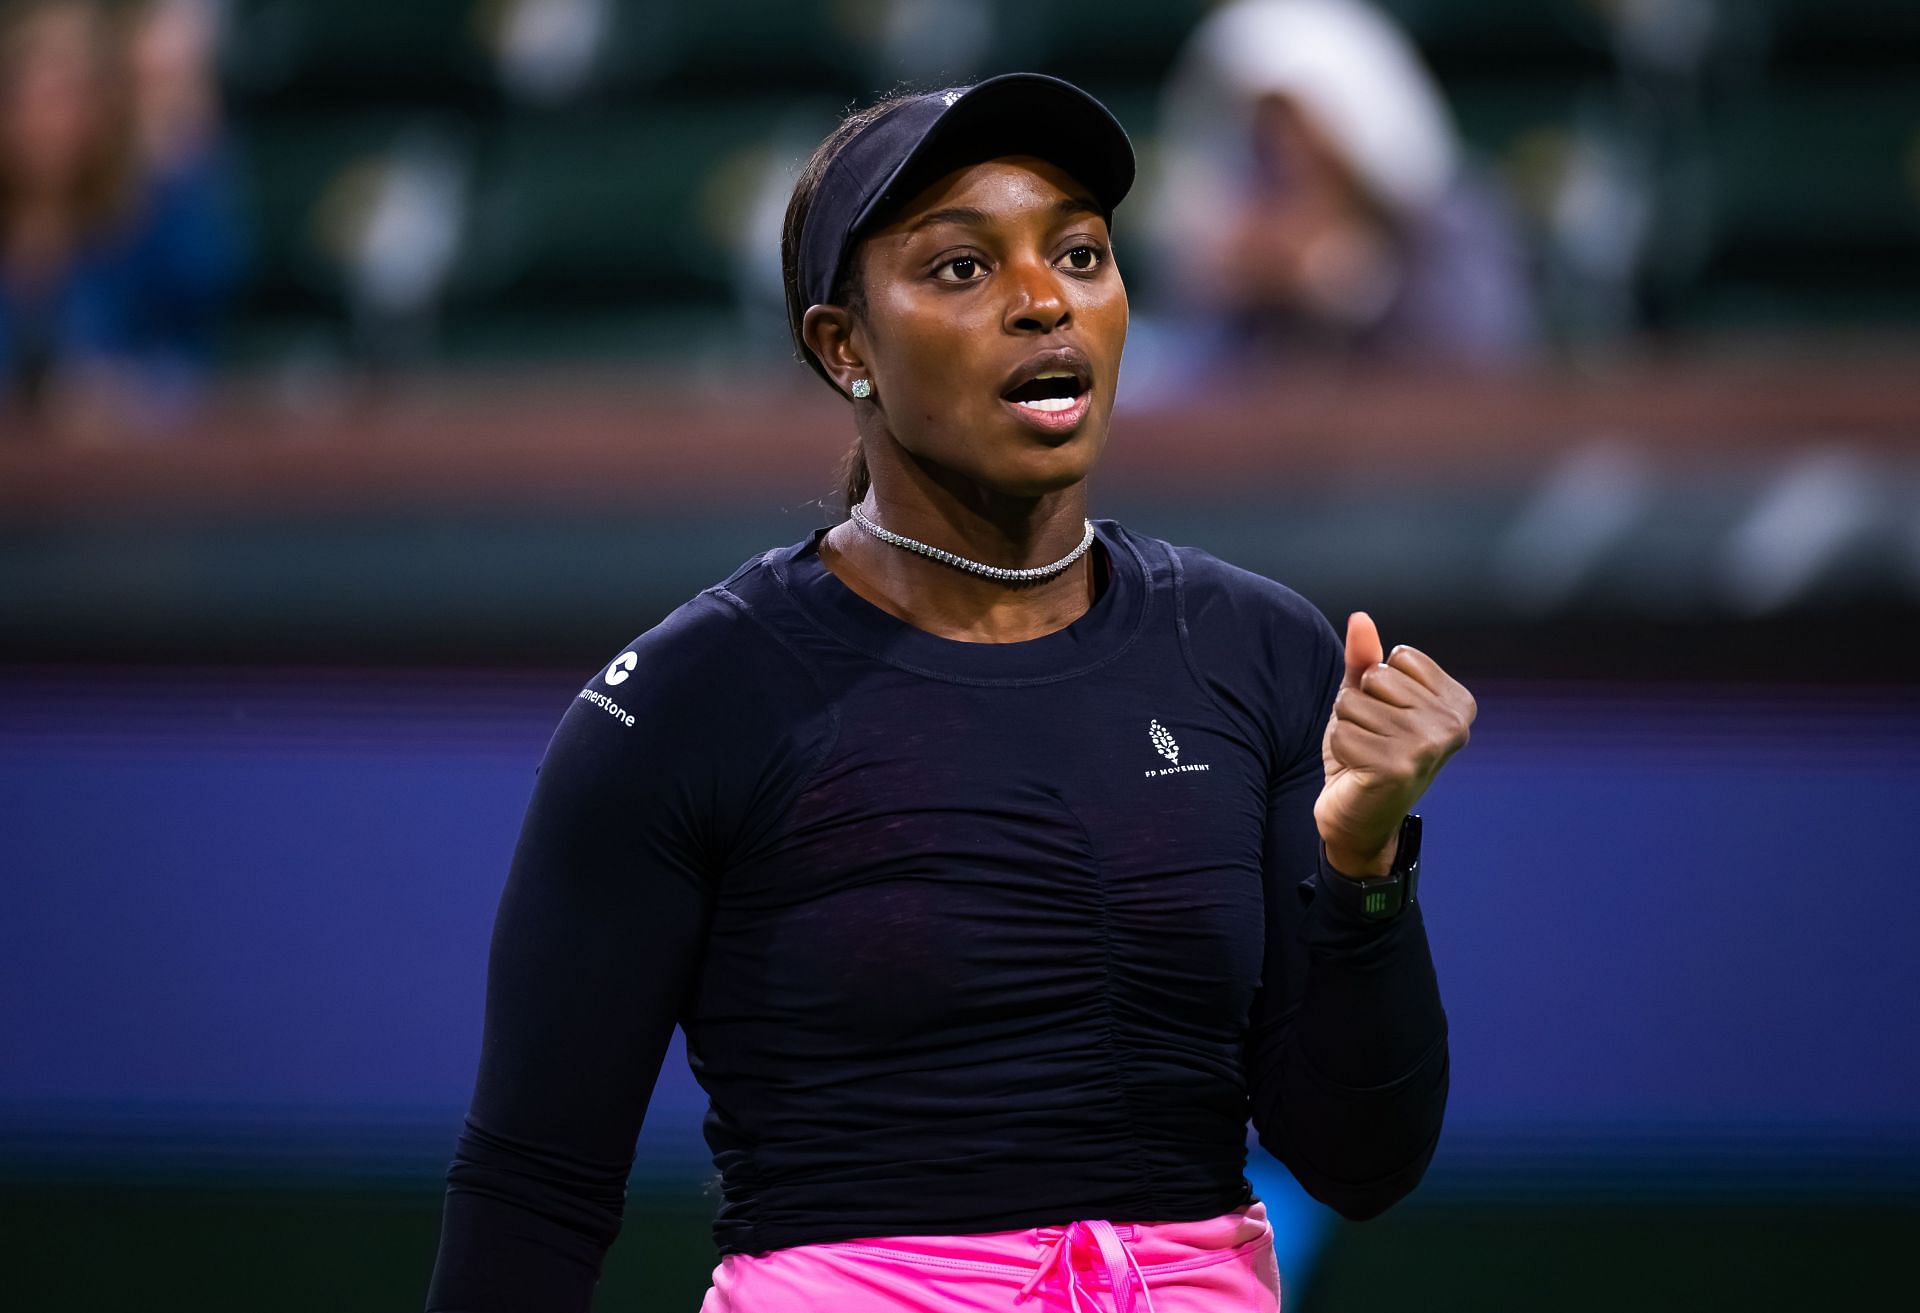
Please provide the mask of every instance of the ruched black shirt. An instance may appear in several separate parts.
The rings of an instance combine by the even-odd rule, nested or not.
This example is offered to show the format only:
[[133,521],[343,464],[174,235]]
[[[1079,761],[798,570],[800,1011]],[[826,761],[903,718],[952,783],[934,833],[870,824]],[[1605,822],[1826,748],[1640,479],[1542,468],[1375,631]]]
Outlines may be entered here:
[[1283,585],[1104,520],[1095,522],[1106,585],[1086,614],[1062,630],[1018,644],[961,643],[918,630],[852,593],[818,558],[821,531],[751,560],[632,642],[579,692],[546,750],[497,916],[478,1084],[451,1170],[431,1310],[585,1309],[618,1226],[635,1139],[675,1023],[710,1103],[704,1129],[723,1183],[714,1237],[725,1253],[875,1235],[982,1232],[1083,1220],[1199,1220],[1247,1203],[1246,1124],[1312,1194],[1351,1218],[1374,1216],[1414,1188],[1437,1144],[1449,1081],[1445,1023],[1419,902],[1388,923],[1361,917],[1357,887],[1326,865],[1311,813],[1322,783],[1321,737],[1343,669],[1341,642],[1320,612]]

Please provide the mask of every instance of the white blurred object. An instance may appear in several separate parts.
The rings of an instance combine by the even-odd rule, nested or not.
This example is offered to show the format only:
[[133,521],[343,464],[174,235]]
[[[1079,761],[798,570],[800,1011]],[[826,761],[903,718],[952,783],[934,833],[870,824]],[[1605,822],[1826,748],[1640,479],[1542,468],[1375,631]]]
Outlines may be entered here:
[[495,36],[495,53],[502,80],[512,92],[531,101],[554,102],[568,99],[584,89],[591,77],[611,26],[612,6],[609,0],[515,0],[501,17]]
[[813,126],[797,131],[786,122],[777,128],[740,218],[732,247],[733,278],[737,304],[745,321],[745,329],[754,339],[768,343],[773,350],[785,350],[788,336],[781,249],[785,215],[800,165],[812,147]]
[[[1283,95],[1304,110],[1346,158],[1374,198],[1399,212],[1416,211],[1435,203],[1452,184],[1459,165],[1457,135],[1447,107],[1433,79],[1409,40],[1390,20],[1360,0],[1235,0],[1207,18],[1193,34],[1170,89],[1167,109],[1169,140],[1210,135],[1221,119],[1242,119],[1251,127],[1254,106],[1263,96]],[[1167,162],[1169,194],[1182,195],[1186,162],[1177,153]],[[1218,167],[1214,162],[1195,160],[1198,167]]]
[[1574,449],[1551,470],[1502,541],[1494,564],[1505,596],[1521,609],[1538,614],[1564,602],[1591,574],[1607,550],[1625,538],[1643,516],[1652,499],[1654,480],[1646,453],[1616,441],[1600,441]]
[[1644,160],[1613,133],[1586,122],[1567,139],[1560,177],[1552,196],[1549,217],[1558,278],[1564,283],[1563,298],[1575,328],[1586,336],[1608,339],[1626,331],[1634,321],[1633,286],[1651,235],[1654,204],[1652,181]]
[[467,218],[466,164],[452,145],[433,132],[421,131],[402,138],[386,155],[359,163],[338,177],[321,205],[324,244],[345,268],[353,309],[371,331],[382,323],[418,318],[434,310],[461,246]]
[[1809,453],[1792,464],[1765,492],[1726,542],[1719,568],[1722,593],[1731,604],[1749,615],[1780,610],[1803,593],[1847,548],[1871,530],[1880,507],[1876,469],[1851,450],[1829,449]]

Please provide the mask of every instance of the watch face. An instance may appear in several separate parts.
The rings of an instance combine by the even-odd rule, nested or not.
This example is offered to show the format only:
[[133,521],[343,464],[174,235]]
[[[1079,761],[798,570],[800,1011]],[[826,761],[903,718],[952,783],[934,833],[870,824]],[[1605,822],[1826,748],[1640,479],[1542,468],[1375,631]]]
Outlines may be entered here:
[[1420,857],[1423,823],[1420,815],[1410,813],[1403,821],[1400,833],[1399,846],[1396,856],[1396,872],[1416,868]]

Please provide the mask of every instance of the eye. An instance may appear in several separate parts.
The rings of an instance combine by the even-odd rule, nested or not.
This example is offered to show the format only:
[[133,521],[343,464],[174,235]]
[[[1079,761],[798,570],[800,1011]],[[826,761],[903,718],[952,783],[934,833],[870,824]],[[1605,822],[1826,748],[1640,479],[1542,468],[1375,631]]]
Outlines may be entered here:
[[[958,256],[942,262],[935,270],[935,277],[941,281],[958,282],[977,281],[981,264],[975,256]],[[945,271],[952,271],[951,276]]]
[[1091,245],[1080,245],[1067,252],[1062,258],[1068,268],[1074,271],[1089,272],[1098,268],[1104,261],[1103,253]]

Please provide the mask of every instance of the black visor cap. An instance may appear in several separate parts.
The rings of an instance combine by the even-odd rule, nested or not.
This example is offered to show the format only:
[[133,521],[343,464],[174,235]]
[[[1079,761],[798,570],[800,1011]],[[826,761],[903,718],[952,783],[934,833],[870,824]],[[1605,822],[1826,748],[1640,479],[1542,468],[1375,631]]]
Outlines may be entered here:
[[951,169],[1007,155],[1029,155],[1057,164],[1085,186],[1109,219],[1134,182],[1135,160],[1130,141],[1116,118],[1093,96],[1070,83],[1045,75],[1013,72],[974,85],[916,96],[864,130],[840,151],[820,182],[801,233],[798,274],[807,305],[828,304],[843,262],[859,237]]

